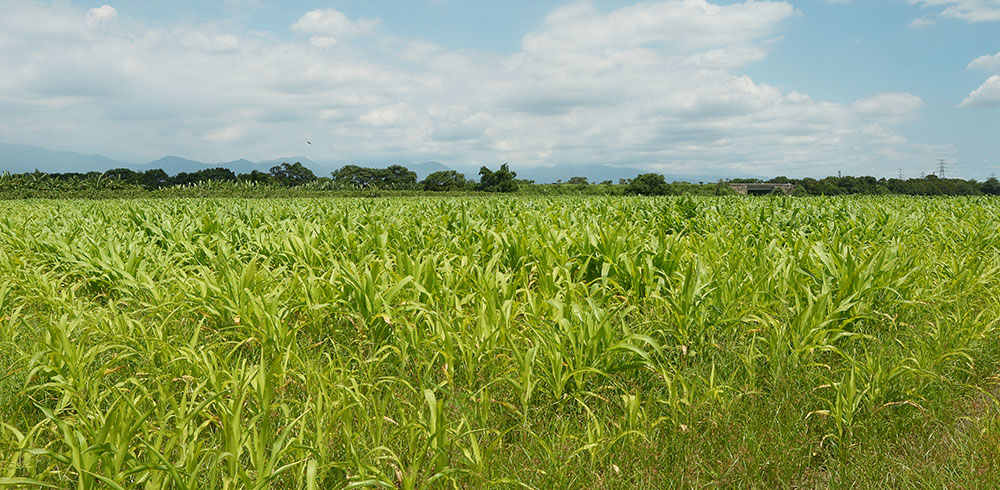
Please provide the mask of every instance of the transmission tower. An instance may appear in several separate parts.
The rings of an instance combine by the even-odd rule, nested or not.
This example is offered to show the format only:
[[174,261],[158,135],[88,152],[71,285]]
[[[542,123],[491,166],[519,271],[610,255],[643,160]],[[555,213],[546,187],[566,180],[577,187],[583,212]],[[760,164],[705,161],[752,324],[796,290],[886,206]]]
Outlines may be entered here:
[[904,174],[903,169],[898,169],[897,175],[899,180],[903,180],[904,176]]
[[947,163],[945,159],[939,159],[938,162],[938,177],[943,179],[944,178],[945,178],[946,167],[946,163]]

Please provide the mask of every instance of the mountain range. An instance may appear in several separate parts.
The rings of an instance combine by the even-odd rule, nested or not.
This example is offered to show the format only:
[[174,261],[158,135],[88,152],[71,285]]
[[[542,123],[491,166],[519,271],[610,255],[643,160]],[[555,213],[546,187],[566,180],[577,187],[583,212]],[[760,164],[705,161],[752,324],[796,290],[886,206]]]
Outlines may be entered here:
[[[65,151],[55,151],[40,147],[0,143],[0,172],[19,173],[38,171],[49,173],[86,172],[95,171],[102,172],[116,168],[125,168],[136,171],[145,171],[160,168],[170,175],[221,167],[231,169],[235,174],[248,173],[255,171],[268,172],[271,167],[284,163],[301,163],[319,176],[329,176],[331,172],[343,166],[347,163],[327,162],[317,162],[303,156],[293,156],[254,162],[246,159],[242,159],[224,162],[202,162],[175,156],[168,156],[146,163],[138,163],[125,162],[99,155],[86,155]],[[432,172],[451,169],[438,162],[423,162],[421,163],[400,163],[415,172],[421,180]],[[385,167],[389,164],[373,164],[363,166]]]
[[[364,166],[384,168],[392,163],[317,162],[303,156],[294,156],[254,162],[246,159],[242,159],[225,162],[207,163],[175,156],[168,156],[146,163],[139,164],[120,161],[100,155],[87,155],[65,151],[57,151],[35,146],[0,143],[0,172],[19,173],[38,171],[49,173],[104,171],[116,168],[125,168],[137,171],[143,171],[160,168],[170,175],[219,167],[227,168],[238,174],[254,171],[268,172],[271,167],[286,162],[290,163],[299,162],[310,169],[318,176],[329,176],[331,172],[349,163]],[[609,180],[617,183],[619,179],[630,179],[646,171],[640,169],[607,165],[587,165],[561,164],[549,167],[511,167],[517,174],[517,178],[532,180],[538,183],[551,183],[568,180],[573,177],[586,177],[593,183]],[[418,179],[422,179],[431,173],[453,169],[439,162],[432,161],[417,163],[398,163],[417,173]],[[710,176],[667,176],[667,180],[710,181],[717,179]],[[471,179],[478,180],[478,168],[470,167],[454,168]]]

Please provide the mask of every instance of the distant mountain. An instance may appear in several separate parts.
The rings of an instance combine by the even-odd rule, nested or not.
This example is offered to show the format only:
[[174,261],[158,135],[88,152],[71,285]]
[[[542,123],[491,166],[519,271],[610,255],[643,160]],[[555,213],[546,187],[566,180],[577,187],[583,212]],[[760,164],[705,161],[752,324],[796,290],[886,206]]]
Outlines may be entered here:
[[[172,176],[182,172],[190,173],[217,167],[227,168],[238,174],[250,173],[255,170],[268,173],[271,167],[285,163],[301,163],[312,171],[319,177],[329,177],[331,172],[344,166],[348,162],[326,162],[320,163],[303,156],[296,156],[277,158],[255,162],[245,159],[226,162],[208,163],[175,156],[167,156],[147,163],[139,164],[123,162],[99,155],[86,155],[65,151],[54,151],[39,147],[0,143],[0,172],[21,173],[31,172],[35,170],[50,173],[105,171],[115,168],[126,168],[136,171],[146,171],[154,169],[161,169]],[[415,172],[420,180],[437,171],[452,170],[439,162],[430,161],[418,163],[353,163],[357,165],[384,168],[394,164],[400,164]]]
[[157,160],[141,165],[131,167],[133,170],[144,171],[155,169],[161,169],[171,176],[181,172],[192,172],[208,168],[204,163],[175,156],[167,156]]
[[418,180],[422,180],[432,173],[440,171],[447,171],[452,169],[437,161],[408,164],[401,164],[417,174]]
[[[181,172],[192,172],[219,167],[228,168],[238,175],[255,171],[268,172],[271,167],[284,163],[300,162],[320,177],[329,177],[332,172],[348,164],[370,167],[384,168],[394,164],[400,164],[415,172],[420,180],[435,172],[453,169],[437,161],[411,163],[390,161],[364,162],[327,161],[317,162],[302,156],[285,157],[255,162],[244,159],[226,162],[208,163],[188,159],[177,156],[169,156],[143,164],[126,163],[99,155],[86,155],[65,151],[53,151],[41,147],[0,143],[0,172],[23,173],[37,170],[50,173],[104,171],[115,168],[126,168],[138,171],[143,171],[160,168],[171,176]],[[630,179],[646,171],[633,168],[608,165],[584,165],[563,164],[550,167],[518,168],[515,164],[511,167],[517,174],[518,178],[532,180],[538,183],[565,182],[576,176],[586,177],[593,183],[609,180],[616,183],[621,179]],[[668,181],[713,182],[719,178],[705,175],[664,175]],[[473,180],[478,180],[478,167],[461,167],[455,168]]]
[[247,159],[241,159],[235,161],[216,164],[209,164],[209,167],[223,167],[231,170],[237,174],[249,173],[255,170],[266,171],[271,167],[265,168]]
[[6,144],[0,143],[0,172],[20,173],[31,172],[38,170],[44,172],[75,172],[104,171],[114,168],[127,167],[128,164],[99,155],[86,155],[64,151],[54,151],[34,146]]
[[587,177],[590,182],[595,183],[606,180],[610,180],[616,183],[623,178],[630,179],[646,171],[632,168],[618,167],[607,165],[584,165],[563,164],[550,167],[510,168],[516,172],[519,179],[533,180],[537,183],[554,183],[560,180],[564,182],[575,176]]
[[[227,168],[238,174],[249,173],[255,170],[266,172],[277,163],[273,162],[254,162],[244,159],[227,162],[209,163],[191,160],[175,156],[168,156],[139,166],[129,167],[139,171],[144,171],[158,168],[164,170],[167,174],[172,175],[182,172],[190,173],[212,168]],[[281,159],[278,163],[287,161],[293,163],[298,160]],[[313,162],[302,161],[304,165],[311,167]]]

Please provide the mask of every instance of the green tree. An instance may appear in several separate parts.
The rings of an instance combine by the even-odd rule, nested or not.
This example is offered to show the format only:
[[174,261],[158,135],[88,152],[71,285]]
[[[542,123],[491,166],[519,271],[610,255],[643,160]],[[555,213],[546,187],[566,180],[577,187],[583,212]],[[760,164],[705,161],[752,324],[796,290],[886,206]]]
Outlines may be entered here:
[[355,165],[346,165],[331,173],[332,179],[335,183],[347,186],[356,187],[365,187],[371,185],[372,181],[370,173],[370,169],[365,168]]
[[459,190],[463,189],[467,186],[468,182],[464,175],[454,170],[440,171],[434,172],[427,176],[421,183],[423,189],[427,191],[446,191]]
[[317,178],[314,173],[299,162],[293,164],[283,163],[270,168],[270,175],[279,183],[284,186],[292,187],[304,184],[308,182],[315,181]]
[[378,173],[381,181],[379,187],[385,189],[412,189],[416,187],[417,181],[417,177],[416,173],[401,165],[392,165]]
[[715,186],[714,191],[714,195],[719,196],[736,194],[722,179],[720,179]]
[[256,183],[267,183],[272,180],[272,176],[268,173],[263,172],[258,170],[253,170],[247,174],[241,174],[237,177],[239,181]]
[[626,194],[641,195],[665,195],[670,193],[670,186],[667,184],[663,175],[655,173],[642,174],[631,180],[626,189]]
[[511,171],[507,163],[503,163],[499,169],[495,172],[484,166],[479,170],[480,182],[476,190],[487,192],[516,192],[518,188],[518,184],[515,180],[516,172]]
[[331,173],[332,179],[335,183],[346,186],[362,188],[372,187],[382,189],[413,189],[417,187],[417,178],[416,173],[400,165],[392,165],[385,169],[362,167],[355,165],[347,165]]
[[981,193],[989,195],[1000,195],[1000,182],[996,177],[991,177],[980,185]]
[[104,176],[109,179],[129,183],[138,183],[140,174],[132,170],[125,168],[116,168],[104,172]]
[[229,168],[217,167],[216,168],[206,169],[190,173],[181,172],[169,180],[172,185],[188,185],[200,182],[215,181],[223,181],[236,182],[236,176]]
[[138,179],[140,184],[147,189],[155,189],[167,186],[170,182],[170,177],[163,169],[152,169],[142,173]]

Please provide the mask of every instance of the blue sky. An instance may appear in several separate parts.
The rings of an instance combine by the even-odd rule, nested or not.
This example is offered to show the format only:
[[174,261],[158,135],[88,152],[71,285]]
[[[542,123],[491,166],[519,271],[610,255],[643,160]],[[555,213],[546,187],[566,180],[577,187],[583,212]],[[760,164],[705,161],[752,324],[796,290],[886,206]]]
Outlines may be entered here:
[[318,161],[440,161],[458,168],[510,162],[516,166],[604,163],[644,168],[672,174],[824,176],[837,173],[894,176],[900,168],[909,176],[932,172],[939,157],[949,160],[949,175],[981,179],[1000,172],[1000,147],[994,134],[1000,126],[1000,0],[706,1],[469,1],[455,0],[363,1],[177,0],[170,2],[0,0],[0,130],[0,142],[36,145],[142,162],[173,154],[207,162],[303,155]]

